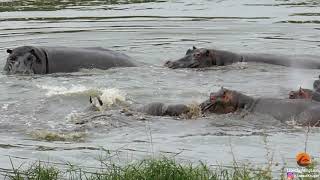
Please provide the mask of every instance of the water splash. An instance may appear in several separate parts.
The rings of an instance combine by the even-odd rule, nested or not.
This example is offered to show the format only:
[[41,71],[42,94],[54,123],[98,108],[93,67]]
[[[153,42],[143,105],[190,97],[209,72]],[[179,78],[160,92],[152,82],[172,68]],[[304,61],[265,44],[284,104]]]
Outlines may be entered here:
[[110,88],[112,89],[106,89],[102,90],[102,93],[101,97],[100,97],[104,105],[109,107],[115,104],[123,103],[126,102],[126,94],[118,89],[114,88]]
[[66,95],[83,94],[92,94],[90,95],[98,94],[99,92],[99,90],[97,89],[88,88],[88,87],[81,85],[71,85],[71,87],[60,86],[42,85],[37,85],[38,88],[43,89],[48,91],[46,94],[46,96],[50,97],[56,95]]
[[67,122],[75,122],[79,121],[80,118],[81,120],[81,115],[85,114],[82,112],[72,111],[71,113],[67,114],[65,118]]

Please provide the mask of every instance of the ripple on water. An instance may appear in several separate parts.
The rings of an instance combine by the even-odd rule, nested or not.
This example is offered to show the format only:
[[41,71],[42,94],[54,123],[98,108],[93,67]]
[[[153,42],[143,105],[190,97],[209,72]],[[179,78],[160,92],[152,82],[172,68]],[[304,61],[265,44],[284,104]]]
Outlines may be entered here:
[[[1,138],[0,153],[13,155],[22,156],[35,160],[39,158],[57,160],[94,164],[91,157],[101,155],[99,148],[120,150],[127,156],[141,157],[159,152],[170,154],[179,154],[179,157],[195,161],[203,160],[213,164],[231,161],[229,142],[232,142],[238,160],[252,160],[260,163],[265,157],[265,151],[262,139],[266,136],[275,152],[275,159],[286,159],[290,163],[296,163],[290,159],[304,146],[305,136],[305,129],[282,124],[271,117],[235,114],[190,118],[155,117],[132,113],[130,117],[121,109],[123,105],[107,108],[101,112],[91,112],[86,109],[89,105],[88,96],[101,95],[105,104],[116,104],[120,101],[131,105],[144,104],[156,101],[168,103],[198,103],[208,98],[208,94],[222,86],[238,90],[256,97],[263,96],[281,98],[287,97],[289,91],[301,85],[311,87],[313,81],[320,74],[319,70],[301,70],[261,64],[247,63],[239,63],[229,66],[195,70],[173,70],[161,67],[166,59],[177,59],[183,56],[186,50],[192,46],[209,47],[240,52],[257,52],[281,54],[318,54],[319,44],[317,40],[319,32],[318,23],[318,1],[275,1],[263,0],[259,3],[254,0],[230,1],[147,1],[114,1],[78,1],[74,0],[56,1],[17,1],[0,2],[0,51],[0,66],[4,65],[6,56],[5,49],[22,45],[71,46],[81,47],[90,46],[100,46],[123,52],[142,62],[152,64],[141,67],[104,70],[83,70],[79,73],[57,74],[41,76],[7,76],[0,73],[0,120]],[[312,129],[308,150],[313,154],[317,154],[319,147],[319,130]],[[31,138],[28,133],[45,131],[41,136],[44,140],[51,136],[68,142],[48,142]],[[87,133],[84,142],[73,142],[73,139],[60,135],[76,133]],[[5,165],[8,158],[0,156],[0,166]],[[196,107],[192,113],[198,114]]]

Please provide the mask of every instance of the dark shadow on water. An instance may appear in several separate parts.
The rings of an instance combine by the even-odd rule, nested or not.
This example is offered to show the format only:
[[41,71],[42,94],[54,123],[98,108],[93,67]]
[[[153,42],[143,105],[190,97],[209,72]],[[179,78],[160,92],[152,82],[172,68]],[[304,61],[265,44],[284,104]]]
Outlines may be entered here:
[[295,13],[291,15],[289,16],[320,16],[320,13]]
[[100,6],[104,5],[123,4],[143,3],[156,2],[166,2],[163,0],[66,0],[62,1],[58,0],[36,0],[38,1],[32,0],[14,0],[16,1],[0,2],[0,12],[11,11],[52,11],[64,9],[71,7],[75,10],[74,6],[79,6],[79,10],[81,6]]
[[320,5],[320,1],[318,0],[306,0],[299,2],[287,2],[283,0],[279,1],[281,3],[274,3],[276,4],[270,3],[271,4],[267,3],[260,3],[262,4],[256,3],[250,3],[244,5],[251,6],[280,6],[297,7],[318,7]]
[[300,24],[320,24],[320,21],[318,20],[305,20],[307,21],[299,20],[289,20],[285,21],[280,21],[276,23],[285,23]]

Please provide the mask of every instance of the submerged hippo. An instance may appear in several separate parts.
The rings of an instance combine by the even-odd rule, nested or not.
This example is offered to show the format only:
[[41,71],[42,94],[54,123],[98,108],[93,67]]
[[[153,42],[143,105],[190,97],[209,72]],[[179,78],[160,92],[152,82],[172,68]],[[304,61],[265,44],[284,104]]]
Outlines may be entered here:
[[295,91],[291,91],[289,94],[289,99],[307,99],[316,101],[320,102],[320,92],[318,91],[312,91],[314,90],[300,88],[299,90]]
[[319,74],[319,79],[314,81],[313,86],[314,90],[320,92],[320,76]]
[[128,56],[124,54],[110,50],[102,48],[82,48],[60,47],[51,47],[29,46],[22,46],[14,49],[7,49],[8,57],[4,69],[8,74],[22,73],[25,74],[46,74],[60,72],[75,72],[82,68],[90,68],[106,69],[114,67],[129,67],[136,66],[136,63]]
[[296,91],[291,91],[289,94],[289,98],[292,99],[309,99],[313,100],[318,101],[320,102],[320,76],[319,79],[314,81],[313,86],[314,90],[309,89],[305,89],[300,87],[300,89]]
[[307,99],[311,100],[318,101],[320,102],[320,92],[311,90],[312,89],[305,89],[300,87],[300,89],[296,91],[291,91],[289,94],[289,99]]
[[312,126],[320,126],[320,104],[319,102],[304,100],[306,99],[283,99],[261,98],[255,98],[242,94],[242,93],[224,88],[222,88],[217,92],[210,94],[210,99],[201,105],[202,110],[211,112],[212,110],[215,111],[219,108],[221,113],[224,113],[222,110],[225,110],[226,113],[234,112],[240,110],[245,110],[249,112],[252,112],[270,115],[279,120],[283,122],[290,120],[295,120],[299,125]]
[[[155,116],[180,116],[180,115],[188,113],[190,110],[190,109],[187,105],[181,104],[166,104],[159,102],[153,102],[155,103],[150,103],[146,105],[136,108],[132,108],[132,110],[139,112],[140,112]],[[94,111],[98,111],[102,109],[103,103],[103,101],[99,98],[101,97],[91,97],[90,95],[90,105],[89,109]]]
[[193,47],[193,49],[188,49],[184,57],[175,61],[167,61],[164,66],[175,69],[178,68],[203,68],[213,66],[222,66],[227,65],[238,62],[259,62],[264,63],[284,66],[291,67],[303,68],[312,69],[320,69],[320,57],[314,56],[294,56],[290,57],[286,56],[280,56],[269,54],[245,54],[235,53],[228,51],[214,49],[200,48]]
[[190,109],[189,108],[187,105],[181,104],[166,104],[158,102],[154,102],[143,106],[137,109],[137,111],[145,113],[150,115],[159,116],[177,116],[188,113]]
[[312,99],[313,95],[313,90],[309,89],[305,89],[300,87],[299,90],[295,91],[290,91],[289,95],[289,99]]

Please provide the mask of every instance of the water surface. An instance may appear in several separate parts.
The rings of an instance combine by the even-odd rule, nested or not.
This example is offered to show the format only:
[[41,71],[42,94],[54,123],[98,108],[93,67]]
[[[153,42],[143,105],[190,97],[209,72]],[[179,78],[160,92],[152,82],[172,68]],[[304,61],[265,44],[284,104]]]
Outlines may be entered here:
[[[283,163],[285,161],[291,166],[295,166],[294,157],[297,152],[304,150],[306,128],[298,128],[282,124],[268,116],[249,115],[244,117],[240,114],[217,115],[191,120],[184,120],[168,117],[152,117],[138,114],[128,117],[116,108],[100,117],[84,110],[89,106],[88,96],[99,93],[109,94],[110,103],[116,97],[124,99],[126,103],[134,105],[157,101],[171,103],[191,103],[204,101],[210,92],[218,89],[222,86],[240,91],[255,97],[266,97],[287,98],[289,90],[296,89],[301,85],[306,88],[311,88],[313,81],[320,75],[320,70],[303,70],[262,64],[248,63],[238,64],[206,70],[171,70],[162,66],[166,60],[180,58],[191,46],[216,48],[240,52],[255,52],[291,55],[320,55],[319,22],[318,1],[243,0],[239,1],[226,0],[126,1],[67,1],[0,1],[0,60],[0,66],[4,67],[6,55],[5,49],[25,45],[63,46],[84,47],[99,46],[125,53],[146,64],[142,67],[112,69],[104,71],[98,70],[84,70],[78,73],[35,76],[0,75],[0,168],[10,168],[9,156],[14,157],[15,164],[40,159],[60,163],[69,162],[83,166],[94,167],[99,166],[98,157],[110,157],[105,152],[109,150],[119,158],[120,162],[125,162],[148,156],[163,154],[181,159],[196,162],[200,160],[213,165],[233,163],[232,152],[238,161],[249,161],[259,164],[265,164],[268,160],[267,155],[269,150],[274,156],[275,162]],[[45,131],[61,133],[82,133],[87,134],[82,141],[53,142],[39,141],[31,134]],[[320,154],[319,129],[312,129],[309,138],[308,151],[315,156]],[[74,123],[81,121],[85,124]]]

